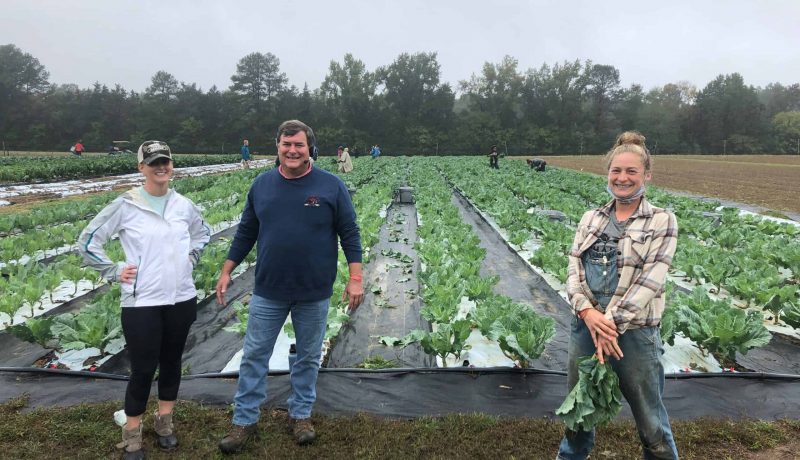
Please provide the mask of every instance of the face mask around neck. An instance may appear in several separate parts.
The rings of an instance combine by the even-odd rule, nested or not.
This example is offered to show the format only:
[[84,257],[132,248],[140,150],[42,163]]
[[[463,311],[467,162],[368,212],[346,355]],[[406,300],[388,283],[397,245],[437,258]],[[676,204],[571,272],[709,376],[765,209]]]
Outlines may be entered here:
[[615,194],[612,190],[610,186],[607,186],[607,190],[609,194],[611,194],[614,199],[618,202],[622,204],[628,204],[636,202],[640,197],[644,195],[646,189],[644,183],[633,195],[626,197],[621,197]]

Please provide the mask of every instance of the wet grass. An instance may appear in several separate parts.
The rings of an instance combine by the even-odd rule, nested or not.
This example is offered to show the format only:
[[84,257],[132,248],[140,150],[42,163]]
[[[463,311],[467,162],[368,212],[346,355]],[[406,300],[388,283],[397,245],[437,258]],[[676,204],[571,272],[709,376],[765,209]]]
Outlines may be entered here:
[[[542,419],[502,418],[478,414],[396,420],[364,415],[345,417],[313,416],[319,439],[312,446],[297,447],[287,432],[287,413],[275,410],[263,413],[259,426],[258,439],[248,445],[244,452],[231,458],[332,458],[397,459],[418,458],[443,459],[447,458],[494,459],[518,458],[533,459],[554,458],[563,429],[561,422]],[[120,429],[112,422],[112,413],[120,407],[119,401],[62,408],[27,410],[27,399],[19,398],[0,405],[0,458],[29,459],[58,458],[79,459],[116,458],[121,454],[113,447],[120,437]],[[681,457],[688,459],[704,459],[793,458],[799,447],[800,421],[767,422],[754,420],[699,419],[691,422],[675,422],[673,426]],[[230,410],[182,401],[175,412],[176,430],[182,445],[173,453],[163,453],[156,448],[152,424],[153,403],[149,408],[145,420],[145,448],[150,459],[194,459],[222,458],[216,445],[230,427]],[[620,421],[598,431],[597,444],[592,458],[634,459],[642,457],[636,432],[632,422]]]

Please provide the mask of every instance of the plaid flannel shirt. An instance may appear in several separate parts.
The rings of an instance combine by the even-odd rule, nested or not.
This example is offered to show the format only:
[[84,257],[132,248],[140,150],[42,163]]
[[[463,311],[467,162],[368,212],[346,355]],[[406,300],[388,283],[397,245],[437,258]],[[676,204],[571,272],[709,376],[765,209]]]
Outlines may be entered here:
[[[663,293],[667,273],[676,249],[678,228],[675,216],[670,212],[653,206],[643,197],[638,208],[629,219],[625,233],[619,241],[617,263],[620,282],[606,310],[606,317],[615,323],[619,333],[624,333],[628,328],[659,326],[665,306]],[[602,207],[585,213],[580,221],[569,257],[567,291],[574,315],[587,308],[596,308],[598,304],[587,283],[581,255],[594,244],[609,222],[613,200]]]

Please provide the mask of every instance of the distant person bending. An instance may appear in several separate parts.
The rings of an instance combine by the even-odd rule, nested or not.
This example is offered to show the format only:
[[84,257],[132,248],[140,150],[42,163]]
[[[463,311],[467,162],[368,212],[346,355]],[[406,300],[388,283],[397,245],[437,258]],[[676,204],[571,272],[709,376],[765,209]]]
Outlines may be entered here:
[[542,159],[536,158],[534,159],[530,159],[526,160],[531,169],[533,169],[539,172],[545,171],[546,167],[546,161]]
[[[122,442],[116,447],[124,449],[123,459],[131,460],[144,458],[141,424],[155,374],[158,368],[158,407],[153,416],[158,445],[167,450],[177,447],[172,415],[181,381],[181,359],[190,327],[196,318],[197,297],[192,272],[210,238],[210,230],[193,202],[168,187],[174,168],[171,152],[167,144],[159,141],[147,141],[140,146],[138,153],[138,169],[145,178],[144,185],[123,193],[99,213],[81,233],[77,244],[85,264],[97,270],[108,281],[121,283],[121,323],[130,359],[131,372],[125,395],[124,408],[127,419],[122,431]],[[125,262],[114,263],[106,253],[103,246],[117,233],[125,254]]]

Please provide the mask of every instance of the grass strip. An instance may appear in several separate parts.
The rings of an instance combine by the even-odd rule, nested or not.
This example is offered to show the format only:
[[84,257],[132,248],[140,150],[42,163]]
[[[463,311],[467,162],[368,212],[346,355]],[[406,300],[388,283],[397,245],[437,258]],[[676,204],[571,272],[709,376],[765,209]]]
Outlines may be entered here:
[[[412,419],[387,419],[364,414],[346,417],[313,416],[319,439],[311,446],[297,447],[287,430],[288,416],[281,410],[264,410],[259,425],[259,438],[250,444],[238,458],[357,458],[361,459],[454,458],[524,458],[529,459],[554,458],[564,427],[558,420],[498,417],[479,414],[453,415]],[[22,397],[0,404],[0,451],[3,458],[28,459],[51,458],[56,451],[60,458],[113,458],[120,454],[113,447],[120,437],[120,429],[112,422],[112,413],[120,407],[120,401],[60,408],[27,410],[27,398]],[[672,425],[681,457],[687,459],[766,459],[791,458],[800,446],[800,421],[785,420],[770,422],[743,419],[737,420],[704,418],[691,421],[674,421]],[[156,446],[152,417],[156,402],[152,398],[145,415],[145,448],[150,459],[197,459],[222,458],[216,445],[230,427],[230,408],[205,407],[199,403],[181,401],[175,412],[176,431],[181,444],[175,453],[162,453]],[[617,421],[599,430],[593,458],[641,458],[638,436],[632,421]]]

